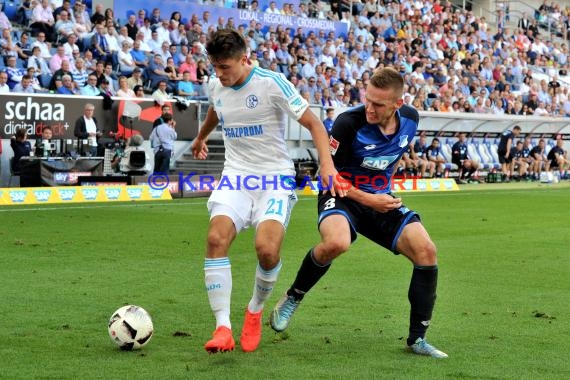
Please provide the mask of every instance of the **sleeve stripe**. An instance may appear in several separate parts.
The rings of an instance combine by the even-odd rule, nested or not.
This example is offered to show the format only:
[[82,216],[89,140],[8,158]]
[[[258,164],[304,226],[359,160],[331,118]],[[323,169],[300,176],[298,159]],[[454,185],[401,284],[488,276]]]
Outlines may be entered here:
[[280,75],[275,73],[269,72],[268,71],[256,70],[256,74],[260,75],[259,76],[273,79],[287,97],[291,97],[294,93],[291,88],[291,84],[290,83],[286,83]]

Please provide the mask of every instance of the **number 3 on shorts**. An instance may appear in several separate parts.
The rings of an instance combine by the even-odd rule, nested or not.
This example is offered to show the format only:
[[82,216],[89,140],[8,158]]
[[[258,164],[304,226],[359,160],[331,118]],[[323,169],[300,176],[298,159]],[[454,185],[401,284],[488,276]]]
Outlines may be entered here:
[[273,198],[272,198],[268,200],[268,206],[265,215],[273,215],[275,214],[281,216],[283,215],[283,200],[277,200]]

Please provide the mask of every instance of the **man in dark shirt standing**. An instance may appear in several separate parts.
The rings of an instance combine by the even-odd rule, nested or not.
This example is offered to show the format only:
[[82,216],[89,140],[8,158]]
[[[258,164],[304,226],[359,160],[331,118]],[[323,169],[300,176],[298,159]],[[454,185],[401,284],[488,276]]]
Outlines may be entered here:
[[458,137],[458,141],[452,146],[452,163],[457,164],[460,176],[457,182],[461,184],[464,184],[471,180],[473,174],[479,167],[479,163],[473,160],[468,158],[468,147],[466,141],[466,133],[460,133]]
[[498,152],[499,161],[502,165],[503,181],[505,182],[509,182],[511,178],[512,174],[510,170],[512,161],[511,150],[514,139],[516,137],[520,134],[521,129],[518,125],[513,127],[513,130],[507,130],[502,133],[498,147]]

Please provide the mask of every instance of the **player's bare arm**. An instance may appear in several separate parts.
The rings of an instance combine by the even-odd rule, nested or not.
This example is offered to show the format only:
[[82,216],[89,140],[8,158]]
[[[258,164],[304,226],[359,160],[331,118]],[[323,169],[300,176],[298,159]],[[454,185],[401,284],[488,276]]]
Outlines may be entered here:
[[[319,157],[320,173],[321,179],[325,188],[330,190],[333,196],[339,195],[341,197],[346,196],[346,189],[338,179],[338,173],[334,165],[329,149],[329,139],[324,126],[320,120],[316,117],[310,109],[307,109],[298,121],[302,125],[310,132],[315,146],[318,152]],[[331,178],[333,184],[329,183]]]
[[215,129],[219,122],[217,115],[214,109],[211,105],[207,112],[207,114],[198,134],[198,135],[192,143],[191,147],[192,153],[194,158],[202,160],[206,159],[208,153],[208,149],[206,144],[207,138],[211,132]]

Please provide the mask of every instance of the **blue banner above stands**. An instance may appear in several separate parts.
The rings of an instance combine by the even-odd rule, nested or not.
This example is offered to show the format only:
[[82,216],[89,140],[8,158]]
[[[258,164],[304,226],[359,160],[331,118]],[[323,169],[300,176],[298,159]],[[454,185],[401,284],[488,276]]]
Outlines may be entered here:
[[[186,22],[191,19],[192,14],[196,14],[200,19],[204,11],[209,11],[212,24],[216,24],[219,17],[224,17],[226,23],[228,18],[233,17],[235,26],[243,25],[248,26],[251,20],[259,22],[265,27],[272,26],[276,27],[280,25],[286,28],[291,28],[294,33],[298,28],[302,28],[304,32],[313,31],[317,32],[323,30],[327,33],[332,31],[338,36],[347,34],[349,26],[345,23],[325,20],[306,18],[261,12],[253,12],[243,9],[215,7],[192,3],[188,3],[174,0],[162,0],[160,4],[161,16],[168,18],[172,12],[178,11],[182,13],[183,18]],[[128,19],[129,15],[136,14],[139,9],[145,9],[147,14],[151,14],[152,10],[147,0],[131,0],[127,1],[115,2],[114,12],[116,17],[120,18],[121,22]],[[281,2],[277,2],[279,8]]]

